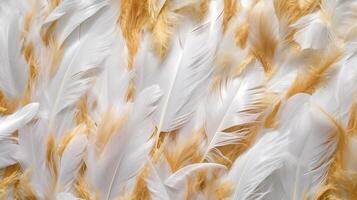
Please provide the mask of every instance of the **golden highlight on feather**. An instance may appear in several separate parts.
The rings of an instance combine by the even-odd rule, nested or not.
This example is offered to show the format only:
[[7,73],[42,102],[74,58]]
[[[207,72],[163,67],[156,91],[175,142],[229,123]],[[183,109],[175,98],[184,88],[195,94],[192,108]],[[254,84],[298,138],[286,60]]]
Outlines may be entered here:
[[95,132],[96,128],[95,122],[92,120],[89,114],[89,109],[87,103],[87,97],[85,96],[83,97],[81,97],[77,104],[77,111],[75,114],[75,121],[77,125],[77,126],[83,124],[85,125],[85,131],[82,131],[86,134],[91,134]]
[[224,183],[220,183],[220,185],[216,188],[215,193],[216,199],[219,200],[225,200],[229,199],[230,196],[232,192],[234,187],[233,186],[231,183],[227,182],[222,182]]
[[127,93],[126,96],[126,101],[129,102],[133,102],[135,98],[135,85],[133,81],[130,81],[126,92]]
[[57,24],[57,21],[53,22],[41,31],[41,36],[42,40],[47,47],[49,45],[51,40],[54,40],[54,36],[53,34]]
[[49,134],[48,139],[47,137],[46,152],[46,164],[53,178],[53,181],[57,180],[58,175],[57,162],[57,157],[58,155],[56,145],[55,138],[53,134]]
[[269,114],[267,116],[265,120],[265,122],[264,127],[267,128],[277,128],[278,126],[278,114],[280,109],[281,103],[280,99],[278,102],[274,104],[273,108]]
[[135,0],[122,0],[120,6],[120,15],[118,21],[120,25],[122,32],[124,38],[125,38],[128,50],[128,65],[129,69],[132,69],[134,58],[138,50],[139,45],[142,37],[142,30],[144,26],[150,18],[149,13],[149,0],[143,0],[139,1]]
[[351,107],[350,112],[347,128],[347,133],[352,136],[357,136],[357,102],[355,99],[354,102],[353,102]]
[[[350,180],[345,177],[348,173],[343,169],[345,168],[344,163],[344,156],[346,148],[347,136],[345,131],[341,125],[331,115],[320,108],[321,111],[325,114],[335,127],[335,130],[333,130],[334,137],[330,139],[337,139],[338,143],[334,154],[332,160],[333,161],[328,171],[325,183],[322,187],[321,185],[319,192],[316,195],[316,199],[326,199],[343,198],[347,195],[350,195],[348,191],[345,191],[344,185],[350,188],[354,188],[357,186],[356,182],[354,182],[352,185]],[[357,175],[353,180],[356,181]],[[341,192],[344,193],[341,197]],[[353,191],[352,194],[353,196]]]
[[290,25],[294,23],[303,16],[309,14],[313,11],[314,11],[319,7],[321,0],[274,0],[274,5],[276,13],[276,14],[280,19],[285,21],[286,22]]
[[115,115],[113,110],[109,108],[104,114],[100,123],[98,126],[96,134],[97,139],[96,141],[96,145],[99,151],[100,152],[101,152],[112,136],[126,123],[128,115],[125,113],[121,116],[119,117]]
[[248,34],[249,28],[248,22],[244,22],[238,26],[236,30],[235,39],[235,41],[236,45],[243,49],[246,47],[247,42],[248,38]]
[[341,169],[336,169],[335,173],[331,176],[329,177],[328,181],[329,183],[320,188],[320,189],[317,194],[315,199],[320,200],[329,200],[350,199],[357,199],[357,173],[355,172],[351,172],[345,171]]
[[204,136],[204,134],[203,129],[196,131],[192,136],[185,141],[180,142],[174,146],[173,144],[167,145],[164,151],[164,155],[170,167],[172,172],[175,172],[186,165],[190,163],[196,163],[200,161],[202,156],[200,152],[199,151],[199,145],[202,140]]
[[163,59],[166,55],[167,51],[169,47],[170,40],[173,33],[174,25],[176,20],[176,15],[174,12],[170,12],[169,9],[170,3],[166,2],[162,8],[160,13],[158,14],[157,18],[153,19],[150,25],[152,42],[155,50],[159,57]]
[[195,1],[192,1],[191,4],[188,5],[177,10],[177,13],[182,14],[180,15],[188,16],[192,19],[196,21],[201,21],[206,15],[208,11],[209,5],[210,0],[199,0]]
[[7,199],[5,198],[11,186],[15,184],[21,174],[18,166],[16,164],[15,166],[11,166],[6,168],[2,178],[0,181],[0,199]]
[[328,77],[327,75],[336,62],[340,59],[341,55],[341,51],[334,47],[330,47],[322,56],[318,54],[317,56],[313,56],[311,60],[312,64],[309,67],[309,71],[304,71],[299,73],[293,83],[288,90],[286,96],[288,98],[298,93],[305,93],[312,94],[319,86],[325,82]]
[[228,167],[228,169],[232,165],[234,160],[247,150],[252,145],[254,144],[256,137],[258,133],[261,128],[261,123],[258,121],[260,121],[262,117],[259,117],[257,121],[258,122],[244,124],[231,127],[227,129],[223,130],[223,132],[233,134],[243,134],[247,136],[243,139],[243,140],[238,143],[240,144],[233,144],[220,147],[219,148],[219,149],[222,153],[225,156],[216,158],[215,156],[216,161]]
[[[26,104],[30,102],[32,97],[32,93],[35,86],[36,80],[38,76],[38,71],[39,67],[37,61],[37,57],[36,57],[34,44],[33,44],[28,37],[28,32],[30,27],[26,27],[31,25],[31,21],[27,25],[25,20],[24,29],[24,42],[22,51],[26,62],[28,66],[28,76],[25,93],[23,98],[22,101],[23,104]],[[30,15],[34,15],[31,12]],[[33,18],[29,19],[29,20],[33,20],[31,19]]]
[[228,24],[232,17],[236,14],[239,9],[239,1],[237,4],[237,0],[224,0],[224,5],[223,22],[223,31],[227,30]]
[[59,143],[57,148],[57,152],[58,156],[62,157],[63,153],[65,150],[67,146],[70,142],[76,135],[83,134],[85,133],[85,125],[83,124],[79,124],[74,128],[63,136]]
[[6,98],[5,94],[0,90],[0,114],[10,114],[14,112],[17,106],[18,102],[18,100],[16,99],[11,99],[11,100]]
[[87,200],[94,200],[99,198],[94,198],[90,189],[90,187],[88,183],[87,183],[85,178],[86,166],[87,165],[83,164],[82,165],[79,171],[79,174],[76,180],[75,185],[75,191],[79,198],[81,198]]
[[273,70],[274,66],[273,59],[274,61],[275,52],[277,48],[278,44],[278,40],[275,34],[276,31],[271,22],[271,18],[273,14],[271,8],[266,8],[265,3],[261,1],[255,5],[249,14],[248,18],[250,39],[251,43],[251,50],[253,54],[262,64],[265,72],[268,74]]
[[148,165],[145,165],[138,174],[136,180],[134,188],[131,194],[131,195],[130,199],[135,200],[150,200],[150,193],[148,188],[147,187],[146,182],[146,178],[149,172],[149,168]]
[[15,184],[13,193],[14,197],[14,199],[25,200],[37,200],[36,194],[34,190],[31,185],[30,180],[30,176],[31,174],[29,170],[23,172],[22,175],[21,175],[18,180]]

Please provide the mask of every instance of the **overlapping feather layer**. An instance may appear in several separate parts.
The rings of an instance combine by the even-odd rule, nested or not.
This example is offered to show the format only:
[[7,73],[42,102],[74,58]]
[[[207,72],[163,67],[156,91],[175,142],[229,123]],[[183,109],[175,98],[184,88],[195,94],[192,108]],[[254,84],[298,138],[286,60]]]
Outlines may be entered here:
[[200,200],[248,200],[357,199],[357,1],[351,0],[29,0],[0,0],[0,199],[112,200],[116,199],[163,200],[195,199]]

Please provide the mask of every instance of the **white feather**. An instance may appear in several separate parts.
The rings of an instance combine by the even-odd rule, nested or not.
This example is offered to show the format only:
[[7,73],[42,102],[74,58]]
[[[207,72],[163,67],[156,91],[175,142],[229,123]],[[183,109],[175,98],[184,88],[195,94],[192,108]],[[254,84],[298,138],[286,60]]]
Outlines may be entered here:
[[[287,135],[289,140],[288,152],[292,155],[284,161],[284,167],[281,168],[266,182],[272,190],[267,199],[290,199],[294,200],[301,199],[306,195],[313,195],[321,184],[325,177],[334,155],[338,139],[333,131],[334,127],[324,113],[310,100],[310,96],[306,94],[298,94],[289,99],[285,108],[283,109],[281,119],[289,119],[282,122],[280,130],[281,134]],[[293,111],[295,117],[290,117]]]
[[14,6],[10,7],[6,2],[0,4],[0,26],[2,27],[0,30],[0,88],[5,94],[7,96],[11,98],[19,97],[22,95],[26,85],[27,79],[27,72],[28,70],[24,59],[21,53],[22,42],[20,36],[20,27],[21,17],[19,12]]
[[282,167],[284,158],[287,156],[286,152],[288,145],[288,141],[286,137],[278,132],[273,132],[269,132],[264,134],[261,139],[246,152],[236,160],[231,168],[227,178],[235,185],[235,189],[231,197],[233,199],[247,200],[252,199],[264,199],[264,197],[269,191],[264,191],[256,192],[261,189],[260,186],[264,180],[276,170]]
[[56,21],[57,22],[56,29],[55,33],[59,43],[61,45],[72,32],[82,23],[108,4],[108,0],[81,0],[77,1],[65,0],[60,3],[59,6],[54,9],[44,22],[43,27],[45,27]]
[[206,118],[205,123],[205,127],[207,139],[207,146],[204,154],[204,158],[210,159],[210,152],[218,147],[230,144],[237,144],[246,137],[247,132],[229,133],[225,133],[224,130],[233,126],[255,122],[260,113],[250,113],[246,111],[253,108],[259,107],[264,94],[264,90],[262,84],[263,73],[261,69],[254,65],[250,65],[248,70],[239,77],[230,79],[226,83],[222,83],[219,91],[212,93],[208,96],[205,112]]
[[73,190],[75,181],[78,174],[79,169],[83,160],[84,155],[87,142],[87,139],[85,135],[78,135],[73,138],[72,138],[70,142],[66,147],[61,158],[60,159],[59,165],[58,186],[61,191],[68,192]]
[[23,126],[32,120],[36,115],[39,108],[39,104],[37,103],[32,103],[25,106],[13,114],[4,117],[0,117],[0,141],[6,139],[15,131]]
[[[134,176],[143,165],[152,146],[153,142],[150,138],[154,128],[150,119],[151,115],[155,110],[158,101],[161,96],[160,90],[158,86],[153,86],[144,90],[137,98],[133,106],[131,114],[129,114],[129,120],[123,128],[119,130],[119,132],[114,135],[104,149],[101,157],[97,158],[93,155],[89,154],[88,167],[93,184],[100,190],[100,197],[107,200],[117,198],[118,193],[128,180]],[[92,148],[95,148],[92,143],[89,147],[91,151],[96,151]]]
[[223,165],[215,163],[197,163],[195,164],[191,164],[184,167],[177,171],[165,180],[165,185],[166,185],[171,188],[178,190],[185,185],[187,179],[186,178],[191,175],[195,175],[193,174],[201,170],[217,170],[226,171],[226,167]]

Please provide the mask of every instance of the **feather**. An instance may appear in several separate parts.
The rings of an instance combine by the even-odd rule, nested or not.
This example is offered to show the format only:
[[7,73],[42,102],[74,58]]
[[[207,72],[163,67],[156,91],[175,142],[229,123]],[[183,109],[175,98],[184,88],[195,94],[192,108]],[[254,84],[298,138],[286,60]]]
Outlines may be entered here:
[[[162,177],[168,169],[164,169],[165,165],[163,165],[159,168],[158,168],[149,160],[148,162],[150,167],[150,171],[146,179],[146,181],[148,188],[150,192],[150,195],[153,200],[168,200],[172,199],[173,196],[177,196],[170,193],[169,188],[168,189],[163,180],[167,177]],[[168,167],[167,165],[166,168]]]
[[45,194],[50,191],[51,181],[51,176],[49,171],[45,164],[46,160],[46,146],[48,133],[46,132],[47,128],[46,122],[42,120],[39,120],[35,122],[26,126],[19,130],[19,136],[18,140],[19,146],[19,151],[15,155],[21,167],[24,171],[29,170],[31,171],[31,176],[29,177],[29,181],[34,192],[38,198],[44,198]]
[[[354,10],[357,6],[356,2],[351,1],[327,0],[323,0],[321,3],[321,9],[317,12],[304,16],[293,25],[294,28],[298,29],[294,36],[294,38],[303,49],[309,48],[316,49],[321,49],[331,42],[338,44],[337,43],[344,39],[345,35],[348,34],[351,26],[353,24],[357,17]],[[338,31],[343,30],[345,31]]]
[[[262,87],[261,81],[263,73],[259,68],[253,65],[253,66],[240,76],[236,78],[233,78],[222,84],[219,91],[211,94],[208,98],[205,112],[206,118],[205,123],[205,127],[207,139],[207,146],[202,158],[211,160],[210,153],[217,153],[218,150],[217,147],[224,146],[230,144],[237,144],[247,137],[247,132],[243,131],[235,134],[231,133],[225,133],[224,130],[231,127],[244,124],[253,123],[259,115],[259,109],[263,98],[264,90]],[[214,148],[216,151],[211,152]],[[258,112],[252,112],[256,110]]]
[[316,102],[319,106],[332,115],[339,121],[346,126],[348,120],[347,119],[349,110],[355,96],[357,89],[355,85],[349,83],[357,81],[357,72],[354,67],[357,63],[357,59],[355,55],[351,57],[351,53],[353,54],[354,51],[350,52],[347,48],[344,57],[335,65],[338,65],[338,68],[326,84],[326,86],[318,89],[312,96],[313,101]]
[[[103,199],[113,199],[117,198],[118,192],[124,185],[126,181],[133,177],[143,165],[153,143],[150,139],[153,129],[150,119],[151,114],[155,111],[158,101],[161,95],[160,90],[158,86],[152,86],[142,91],[142,92],[134,103],[132,113],[127,124],[114,135],[104,149],[101,157],[97,161],[94,155],[88,159],[88,168],[90,171],[94,185],[101,190],[99,195]],[[95,148],[92,144],[88,148]]]
[[80,200],[80,198],[75,197],[73,194],[69,193],[60,193],[56,194],[56,200]]
[[184,167],[179,170],[170,176],[165,180],[165,185],[166,185],[171,188],[175,189],[179,189],[185,183],[187,176],[194,175],[192,174],[201,170],[220,170],[225,171],[226,169],[227,168],[223,165],[214,163],[198,163],[196,164],[191,164]]
[[46,117],[49,121],[50,128],[52,128],[55,119],[58,114],[66,108],[75,104],[83,93],[88,90],[98,74],[102,71],[100,67],[105,57],[109,54],[110,41],[112,34],[106,34],[96,41],[91,41],[91,37],[80,39],[68,49],[67,53],[64,56],[57,72],[48,85],[41,100],[42,106],[42,115]]
[[236,187],[231,197],[233,199],[240,199],[244,200],[249,199],[264,199],[264,197],[269,191],[261,191],[257,192],[260,188],[263,181],[270,175],[275,171],[282,167],[284,158],[286,157],[286,150],[288,146],[288,141],[286,137],[282,135],[277,132],[273,131],[274,132],[265,133],[256,144],[252,147],[235,161],[228,174],[227,179],[231,181]]
[[78,174],[79,169],[83,160],[85,150],[87,142],[87,139],[85,135],[80,135],[80,132],[76,137],[75,135],[68,144],[65,149],[62,156],[61,155],[59,166],[59,172],[58,183],[60,190],[67,192],[73,190],[73,186],[76,178]]
[[[291,119],[281,124],[280,133],[288,135],[289,142],[288,151],[291,156],[284,161],[284,166],[277,171],[273,176],[271,182],[275,182],[275,184],[269,184],[272,190],[267,199],[277,199],[279,195],[283,199],[301,199],[307,195],[312,196],[324,179],[333,158],[338,141],[335,134],[333,125],[324,113],[321,112],[320,108],[314,105],[310,100],[310,96],[305,94],[299,94],[289,99],[285,108],[283,109],[281,119]],[[290,117],[293,110],[296,110],[294,117]]]
[[117,199],[168,200],[193,199],[200,200],[233,199],[243,200],[356,199],[356,164],[357,98],[357,41],[357,0],[106,0],[0,0],[0,199],[97,199],[112,200]]
[[0,144],[0,169],[2,169],[6,167],[14,164],[18,162],[14,156],[14,155],[18,150],[18,145],[16,144],[10,143],[12,142],[1,141]]
[[0,4],[0,23],[2,27],[0,31],[0,89],[4,91],[7,97],[14,98],[19,98],[24,92],[27,80],[27,67],[24,58],[21,54],[21,50],[22,42],[21,42],[19,26],[20,26],[19,20],[20,16],[18,10],[7,5],[5,2]]
[[39,108],[39,104],[37,103],[32,103],[25,106],[19,110],[15,113],[11,115],[3,117],[0,118],[0,141],[6,139],[16,130],[20,128],[32,120],[36,115]]
[[67,0],[61,2],[58,7],[57,7],[52,11],[43,24],[41,28],[46,28],[55,22],[57,23],[56,32],[56,37],[60,46],[61,46],[68,36],[82,23],[88,19],[104,7],[108,5],[108,0],[95,0],[85,1],[87,0],[73,1]]
[[[160,66],[153,66],[152,73],[148,81],[141,83],[146,85],[157,84],[163,89],[164,95],[159,104],[157,112],[155,114],[155,121],[157,126],[158,132],[167,132],[175,130],[183,126],[191,117],[193,113],[192,108],[196,105],[197,99],[205,89],[207,80],[211,73],[211,66],[213,61],[218,38],[220,31],[219,25],[220,19],[217,15],[213,15],[211,20],[207,23],[195,28],[189,25],[185,25],[180,28],[179,34],[174,36],[171,49],[166,58]],[[210,43],[206,43],[207,40],[213,40]]]
[[266,73],[272,72],[273,68],[273,62],[275,55],[276,50],[278,46],[279,32],[279,28],[278,20],[274,11],[273,5],[267,1],[259,1],[253,8],[249,16],[249,21],[248,19],[249,27],[249,37],[248,39],[252,49],[253,53],[257,59],[261,62]]

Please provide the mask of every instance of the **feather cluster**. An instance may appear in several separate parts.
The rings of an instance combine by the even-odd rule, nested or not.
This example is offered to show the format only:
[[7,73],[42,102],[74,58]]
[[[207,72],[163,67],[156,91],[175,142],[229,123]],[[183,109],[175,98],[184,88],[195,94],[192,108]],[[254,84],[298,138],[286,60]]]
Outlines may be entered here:
[[0,0],[0,199],[39,200],[115,200],[119,199],[164,200],[196,199],[201,200],[300,200],[307,199],[330,200],[357,200],[357,1],[353,0]]

